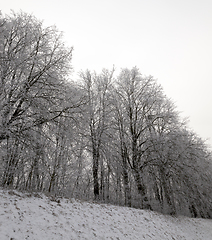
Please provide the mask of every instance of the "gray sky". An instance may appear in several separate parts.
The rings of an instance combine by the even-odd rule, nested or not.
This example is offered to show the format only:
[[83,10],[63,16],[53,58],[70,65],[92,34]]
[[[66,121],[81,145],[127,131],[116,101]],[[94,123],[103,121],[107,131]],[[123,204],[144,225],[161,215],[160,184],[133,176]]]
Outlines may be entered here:
[[88,0],[1,0],[0,8],[4,14],[10,13],[10,9],[17,11],[21,10],[25,12],[34,14],[38,19],[43,20],[46,26],[55,25],[63,32],[67,45],[74,47],[73,60],[72,62],[75,72],[86,69],[99,71],[103,68],[112,68],[114,64],[118,71],[120,68],[137,66],[144,75],[151,75],[155,77],[162,86],[167,96],[171,98],[175,103],[182,117],[189,117],[190,121],[189,126],[200,136],[204,139],[209,139],[208,143],[212,146],[212,25],[212,0],[206,0]]

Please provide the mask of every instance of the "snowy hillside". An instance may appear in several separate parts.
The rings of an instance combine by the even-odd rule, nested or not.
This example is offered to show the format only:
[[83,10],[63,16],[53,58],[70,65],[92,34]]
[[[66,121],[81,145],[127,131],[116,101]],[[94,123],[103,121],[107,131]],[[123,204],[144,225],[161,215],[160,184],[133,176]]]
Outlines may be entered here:
[[33,240],[42,240],[65,239],[69,240],[86,239],[90,240],[94,239],[98,240],[102,239],[131,240],[141,239],[162,240],[169,239],[174,240],[183,239],[188,240],[193,239],[208,240],[212,240],[212,220],[200,219],[194,219],[183,217],[177,217],[165,216],[154,212],[135,209],[102,204],[97,204],[73,200],[63,199],[56,201],[52,198],[37,194],[24,194],[19,192],[13,191],[0,190],[0,240],[22,240],[26,239]]

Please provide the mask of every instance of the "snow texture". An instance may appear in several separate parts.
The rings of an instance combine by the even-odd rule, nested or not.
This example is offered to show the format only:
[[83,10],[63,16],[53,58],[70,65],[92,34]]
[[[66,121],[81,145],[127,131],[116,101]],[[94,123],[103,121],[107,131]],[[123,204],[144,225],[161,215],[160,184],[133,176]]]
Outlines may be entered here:
[[140,239],[151,240],[163,240],[167,239],[174,240],[212,240],[212,220],[204,219],[196,219],[184,217],[175,217],[164,215],[151,211],[142,210],[124,207],[115,206],[104,204],[90,203],[72,199],[57,199],[50,196],[48,197],[43,194],[36,194],[22,193],[12,190],[0,190],[0,240],[22,240],[26,239],[33,240],[61,240],[59,239],[72,240],[85,239],[90,240],[94,239],[99,240],[109,239],[114,240],[121,240]]

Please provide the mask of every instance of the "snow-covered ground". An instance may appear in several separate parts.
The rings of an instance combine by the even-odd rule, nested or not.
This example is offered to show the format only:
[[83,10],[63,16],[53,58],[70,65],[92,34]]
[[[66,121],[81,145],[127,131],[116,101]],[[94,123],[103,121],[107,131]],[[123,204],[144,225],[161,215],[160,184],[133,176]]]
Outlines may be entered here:
[[202,240],[212,240],[212,220],[200,219],[194,219],[183,217],[173,217],[160,214],[155,212],[115,206],[103,204],[97,204],[79,201],[72,199],[60,199],[60,202],[57,202],[53,199],[42,194],[30,194],[13,191],[8,191],[0,189],[0,240],[22,240],[26,239],[33,240],[51,240],[58,239],[71,240],[86,239],[90,240],[94,239],[98,240],[105,239],[121,240],[140,239],[163,240],[167,239],[176,240],[180,239],[191,240],[197,239]]

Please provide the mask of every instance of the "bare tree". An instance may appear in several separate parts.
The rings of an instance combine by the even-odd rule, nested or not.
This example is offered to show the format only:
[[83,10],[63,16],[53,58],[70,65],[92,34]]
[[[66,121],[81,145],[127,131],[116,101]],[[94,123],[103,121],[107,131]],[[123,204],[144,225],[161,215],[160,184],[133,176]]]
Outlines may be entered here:
[[[17,14],[13,13],[9,16],[0,15],[0,109],[0,141],[11,139],[17,139],[16,144],[23,142],[27,135],[32,135],[32,131],[37,132],[37,142],[34,151],[36,152],[33,165],[33,179],[37,179],[36,184],[39,182],[38,163],[41,148],[39,144],[39,135],[43,124],[54,120],[67,110],[69,106],[64,104],[65,89],[67,75],[70,71],[70,62],[72,54],[72,49],[67,49],[62,41],[62,34],[54,27],[44,28],[41,22],[32,16],[21,12]],[[12,160],[10,163],[14,165],[16,161]]]
[[137,68],[130,69],[123,69],[118,77],[116,84],[115,99],[114,104],[116,113],[115,115],[116,123],[118,128],[120,145],[120,153],[122,157],[123,175],[125,190],[125,195],[129,199],[124,201],[130,204],[129,181],[129,168],[132,171],[137,189],[140,198],[139,203],[141,207],[146,207],[151,208],[149,199],[150,195],[148,185],[148,175],[146,169],[149,166],[154,163],[154,158],[150,158],[147,153],[149,151],[151,144],[151,140],[153,136],[153,130],[162,131],[163,126],[162,123],[174,121],[174,114],[171,105],[164,95],[162,89],[151,76],[147,77],[143,77]]
[[100,186],[99,181],[99,175],[100,153],[102,145],[103,137],[108,125],[107,120],[109,117],[108,112],[109,114],[108,101],[108,92],[110,88],[113,72],[114,71],[103,70],[101,74],[98,75],[95,73],[92,74],[89,70],[84,73],[81,73],[80,76],[83,82],[85,94],[86,94],[88,103],[87,107],[87,114],[89,130],[89,135],[91,143],[92,154],[93,162],[93,171],[94,191],[94,195],[95,199],[98,199],[100,194],[99,190]]
[[1,42],[0,47],[0,84],[1,88],[0,97],[1,101],[0,106],[1,126],[0,139],[2,140],[36,126],[56,118],[62,110],[60,106],[61,102],[58,94],[61,94],[61,90],[66,77],[70,69],[70,64],[72,49],[65,48],[61,38],[61,34],[55,27],[43,28],[42,23],[30,15],[23,13],[16,14],[14,13],[10,16],[2,17],[1,21],[3,22],[0,27]]

